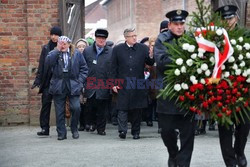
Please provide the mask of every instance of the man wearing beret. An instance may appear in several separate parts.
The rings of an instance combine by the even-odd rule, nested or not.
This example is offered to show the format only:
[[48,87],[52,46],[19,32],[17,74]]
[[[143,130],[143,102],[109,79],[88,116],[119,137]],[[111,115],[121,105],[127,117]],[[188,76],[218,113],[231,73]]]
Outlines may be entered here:
[[72,134],[73,139],[79,139],[78,129],[77,127],[79,118],[80,110],[80,101],[79,97],[87,77],[88,70],[87,65],[84,58],[79,50],[75,49],[74,45],[71,44],[71,40],[65,36],[59,37],[56,49],[50,52],[46,58],[45,63],[46,64],[45,68],[45,72],[47,75],[52,71],[52,77],[50,83],[49,89],[49,93],[53,95],[54,102],[56,114],[56,123],[58,135],[58,140],[63,140],[67,138],[67,133],[65,125],[65,107],[67,96],[70,103],[71,121],[71,125],[70,126]]
[[[236,167],[237,164],[240,167],[247,167],[247,161],[244,152],[247,141],[248,136],[250,127],[250,123],[249,119],[245,118],[243,123],[243,119],[239,121],[241,122],[236,124],[236,120],[233,120],[234,124],[228,128],[219,124],[218,125],[220,144],[223,158],[225,163],[227,167]],[[216,12],[220,13],[221,16],[223,20],[227,21],[229,28],[229,30],[233,30],[236,27],[238,19],[236,12],[238,8],[236,6],[232,5],[226,5],[217,9]],[[233,143],[233,133],[235,138],[234,145]],[[241,118],[240,114],[237,118]]]
[[84,50],[83,54],[86,60],[89,70],[85,92],[84,94],[87,99],[86,108],[87,106],[86,119],[86,124],[90,126],[90,131],[97,129],[97,134],[102,135],[106,135],[105,129],[106,127],[106,110],[109,98],[110,98],[110,89],[106,88],[106,80],[109,79],[110,65],[111,58],[112,52],[112,48],[106,44],[106,40],[108,37],[108,31],[105,29],[97,29],[95,32],[95,40],[94,44],[88,47]]
[[145,63],[152,66],[154,64],[154,60],[153,56],[149,55],[149,48],[145,45],[137,42],[137,37],[136,32],[134,28],[125,29],[123,34],[126,42],[117,45],[113,48],[111,68],[112,72],[111,73],[113,79],[120,79],[125,82],[119,84],[115,83],[114,87],[112,88],[113,92],[117,94],[116,108],[118,111],[117,120],[118,118],[118,127],[119,137],[125,140],[128,129],[128,116],[130,116],[131,128],[131,133],[134,140],[140,139],[140,131],[141,113],[142,109],[146,108],[148,104],[147,98],[147,94],[144,88],[137,84],[136,83],[140,81],[144,81],[144,71]]
[[60,28],[56,26],[54,27],[52,27],[50,31],[50,39],[48,43],[42,47],[42,49],[39,61],[38,71],[37,71],[35,80],[31,88],[32,89],[36,88],[34,87],[39,87],[39,93],[42,93],[42,100],[41,98],[42,103],[42,107],[40,113],[40,126],[42,130],[39,132],[37,132],[37,135],[40,136],[47,136],[49,135],[49,131],[50,125],[49,127],[50,115],[52,99],[52,95],[48,94],[50,78],[44,77],[44,73],[45,59],[49,52],[53,50],[57,45],[58,38],[62,35],[62,32]]
[[[175,100],[163,99],[161,96],[157,101],[157,111],[159,119],[159,124],[161,128],[161,136],[164,143],[167,148],[169,154],[168,165],[170,167],[189,167],[193,150],[194,141],[195,121],[192,121],[192,115],[186,114],[187,111],[183,111],[175,105]],[[156,61],[157,75],[158,79],[164,79],[164,71],[168,68],[165,66],[171,62],[171,55],[166,48],[163,43],[166,42],[172,44],[174,39],[178,40],[184,33],[185,23],[188,12],[184,10],[174,10],[167,13],[165,17],[169,18],[168,31],[160,33],[155,43],[154,52],[154,56]],[[178,148],[177,143],[177,138],[178,132],[180,137],[181,147],[182,148]],[[167,83],[163,83],[163,87],[165,87]]]

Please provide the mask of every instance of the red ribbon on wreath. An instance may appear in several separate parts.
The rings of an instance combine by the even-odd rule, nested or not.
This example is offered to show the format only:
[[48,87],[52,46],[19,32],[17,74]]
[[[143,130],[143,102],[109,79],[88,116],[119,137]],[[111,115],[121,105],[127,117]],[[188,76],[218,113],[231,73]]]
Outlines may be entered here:
[[233,54],[234,50],[230,43],[227,31],[223,28],[219,28],[222,30],[222,33],[224,36],[225,43],[223,51],[225,52],[221,53],[220,54],[219,50],[216,45],[212,42],[205,39],[202,35],[202,34],[206,33],[207,30],[204,28],[201,29],[203,30],[198,30],[194,33],[198,36],[195,37],[198,44],[199,48],[201,48],[208,52],[214,52],[215,62],[215,64],[212,75],[212,78],[218,78],[218,80],[221,76],[222,70],[221,71],[221,66],[227,61],[229,57]]

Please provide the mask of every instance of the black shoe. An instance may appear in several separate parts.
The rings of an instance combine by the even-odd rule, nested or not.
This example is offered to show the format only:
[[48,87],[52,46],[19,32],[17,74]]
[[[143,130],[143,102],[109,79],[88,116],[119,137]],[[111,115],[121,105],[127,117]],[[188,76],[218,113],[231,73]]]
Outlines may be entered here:
[[119,135],[120,138],[122,139],[126,139],[126,133],[124,132],[120,132]]
[[95,129],[95,125],[91,125],[89,130],[92,132],[94,132],[96,128]]
[[67,136],[65,135],[63,136],[57,136],[59,137],[56,139],[61,140],[67,139]]
[[201,135],[200,134],[200,130],[195,130],[195,136]]
[[153,126],[153,122],[152,121],[148,121],[147,123],[147,127],[148,126],[152,127]]
[[85,127],[84,126],[80,126],[78,129],[78,131],[84,131],[85,129]]
[[200,132],[201,135],[206,134],[206,130],[201,129]]
[[43,129],[39,132],[37,132],[37,135],[40,136],[49,136],[49,130],[45,130]]
[[247,167],[247,161],[245,155],[241,156],[237,156],[237,162],[239,167]]
[[85,128],[88,133],[90,129],[90,125],[86,125]]
[[72,138],[74,139],[78,139],[79,137],[79,133],[77,131],[72,133]]
[[133,134],[133,139],[138,140],[136,139],[140,139],[140,138],[139,134],[135,134],[134,136]]
[[97,134],[100,135],[106,135],[106,132],[104,131],[98,131]]
[[213,124],[211,125],[209,125],[209,131],[214,131],[215,129],[215,125]]
[[169,156],[168,163],[168,167],[177,167],[176,162],[177,161],[173,158],[170,158]]

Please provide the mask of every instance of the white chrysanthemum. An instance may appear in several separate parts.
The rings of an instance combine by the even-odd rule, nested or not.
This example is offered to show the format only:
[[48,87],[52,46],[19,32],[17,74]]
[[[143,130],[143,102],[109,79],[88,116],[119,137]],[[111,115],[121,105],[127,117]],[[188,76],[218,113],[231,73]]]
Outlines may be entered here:
[[249,50],[250,48],[250,44],[249,43],[245,43],[243,47],[245,47],[246,50]]
[[189,45],[188,52],[192,53],[193,51],[194,53],[195,47],[194,45]]
[[248,83],[250,83],[250,78],[249,78],[245,81]]
[[245,67],[246,64],[245,61],[243,61],[240,63],[240,67]]
[[226,71],[225,73],[224,71],[224,77],[228,78],[230,76],[230,72]]
[[186,62],[186,63],[188,66],[192,66],[193,64],[193,60],[192,59],[188,59]]
[[243,58],[243,55],[241,53],[238,58],[240,60],[244,59]]
[[214,26],[210,26],[211,31],[214,31],[215,29],[215,27]]
[[184,73],[186,73],[186,67],[184,66],[181,67],[181,72]]
[[201,52],[199,52],[197,56],[200,58],[203,58],[203,53]]
[[231,67],[235,70],[239,69],[238,68],[238,65],[237,64],[233,64],[233,67]]
[[190,81],[193,82],[191,81],[196,80],[196,77],[192,75],[191,77],[190,75]]
[[204,49],[200,48],[198,48],[198,52],[201,53],[205,53],[206,51]]
[[203,79],[200,79],[200,83],[205,84],[205,82],[206,84],[205,79],[201,78]]
[[198,74],[201,74],[202,73],[202,69],[198,68],[197,71]]
[[225,69],[225,65],[222,65],[221,68],[223,71]]
[[208,69],[208,65],[204,63],[201,65],[201,69],[204,71],[206,71]]
[[183,63],[183,59],[182,58],[178,58],[176,61],[177,66],[178,65],[182,65]]
[[248,52],[247,51],[246,56],[249,60],[250,58],[250,53]]
[[241,73],[241,69],[236,69],[235,71],[235,75],[240,75]]
[[189,88],[187,84],[186,83],[182,83],[181,85],[182,89],[187,90]]
[[195,53],[191,55],[192,60],[193,59],[196,59],[197,57],[197,53]]
[[242,50],[242,46],[240,45],[236,45],[236,47],[240,52]]
[[206,76],[210,76],[211,73],[210,70],[206,70],[205,73]]
[[193,80],[191,81],[193,84],[197,84],[199,82],[197,80]]
[[188,50],[188,49],[190,45],[188,43],[184,43],[182,46],[183,50]]
[[235,39],[231,39],[230,41],[232,45],[236,45],[236,40]]
[[250,75],[250,69],[247,69],[247,75]]
[[179,84],[175,84],[174,88],[176,91],[180,91],[181,89],[181,85]]
[[228,62],[232,63],[233,61],[234,63],[235,59],[233,56],[230,56],[228,60]]
[[214,57],[210,57],[209,61],[210,59],[210,62],[215,63],[215,58]]
[[239,42],[243,42],[243,37],[240,37],[238,38]]
[[223,32],[221,29],[217,29],[216,32],[217,35],[220,36],[224,33]]
[[247,71],[245,69],[242,74],[242,76],[247,77]]
[[180,74],[180,70],[178,69],[176,69],[174,73],[175,73],[176,76],[179,76]]

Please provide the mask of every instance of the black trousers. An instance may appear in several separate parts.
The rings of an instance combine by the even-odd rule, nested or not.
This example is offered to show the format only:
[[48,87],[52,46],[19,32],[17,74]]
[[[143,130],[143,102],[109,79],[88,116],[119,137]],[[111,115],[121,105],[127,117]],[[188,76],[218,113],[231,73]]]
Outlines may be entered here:
[[86,122],[85,124],[86,114],[85,116],[86,110],[86,105],[84,104],[80,104],[81,110],[79,120],[80,123],[80,127],[85,127],[85,126]]
[[[226,165],[228,166],[232,166],[237,164],[237,161],[236,156],[244,156],[244,152],[247,141],[248,133],[249,135],[250,122],[248,121],[246,121],[245,125],[242,121],[241,123],[237,125],[231,126],[228,128],[227,128],[224,126],[218,125],[219,135],[220,144],[223,158]],[[233,133],[235,138],[233,145]]]
[[131,123],[132,127],[131,128],[131,135],[140,134],[140,126],[142,113],[142,109],[135,109],[133,110],[118,110],[118,114],[117,118],[118,122],[118,130],[119,132],[123,132],[127,133],[128,127],[127,122],[128,124],[128,118]]
[[50,89],[46,88],[43,90],[42,97],[42,107],[40,113],[40,127],[45,130],[49,130],[50,126],[49,124],[50,120],[50,115],[51,109],[52,97],[53,97],[50,93],[49,95],[48,90]]
[[[162,129],[161,134],[162,139],[164,143],[168,150],[169,156],[171,158],[176,160],[177,165],[182,166],[188,167],[190,166],[191,158],[193,150],[194,142],[194,137],[195,127],[196,121],[192,120],[192,116],[188,115],[184,117],[184,115],[174,115],[162,114],[158,114],[159,118],[159,124]],[[180,130],[179,131],[180,145],[180,149],[178,148],[177,141],[177,135],[176,129]]]
[[56,116],[56,121],[58,136],[65,136],[67,133],[65,123],[65,110],[66,98],[69,97],[70,106],[71,118],[71,126],[70,124],[71,131],[72,133],[78,131],[78,127],[77,129],[79,119],[80,111],[80,102],[79,95],[72,96],[67,94],[64,94],[60,95],[54,95],[53,97],[55,106]]
[[91,125],[96,125],[96,128],[98,132],[102,132],[105,131],[106,127],[106,115],[108,100],[106,99],[96,99],[94,94],[94,96],[88,99],[87,100],[87,105],[86,103],[87,109],[86,115],[87,113],[86,120],[86,124]]

